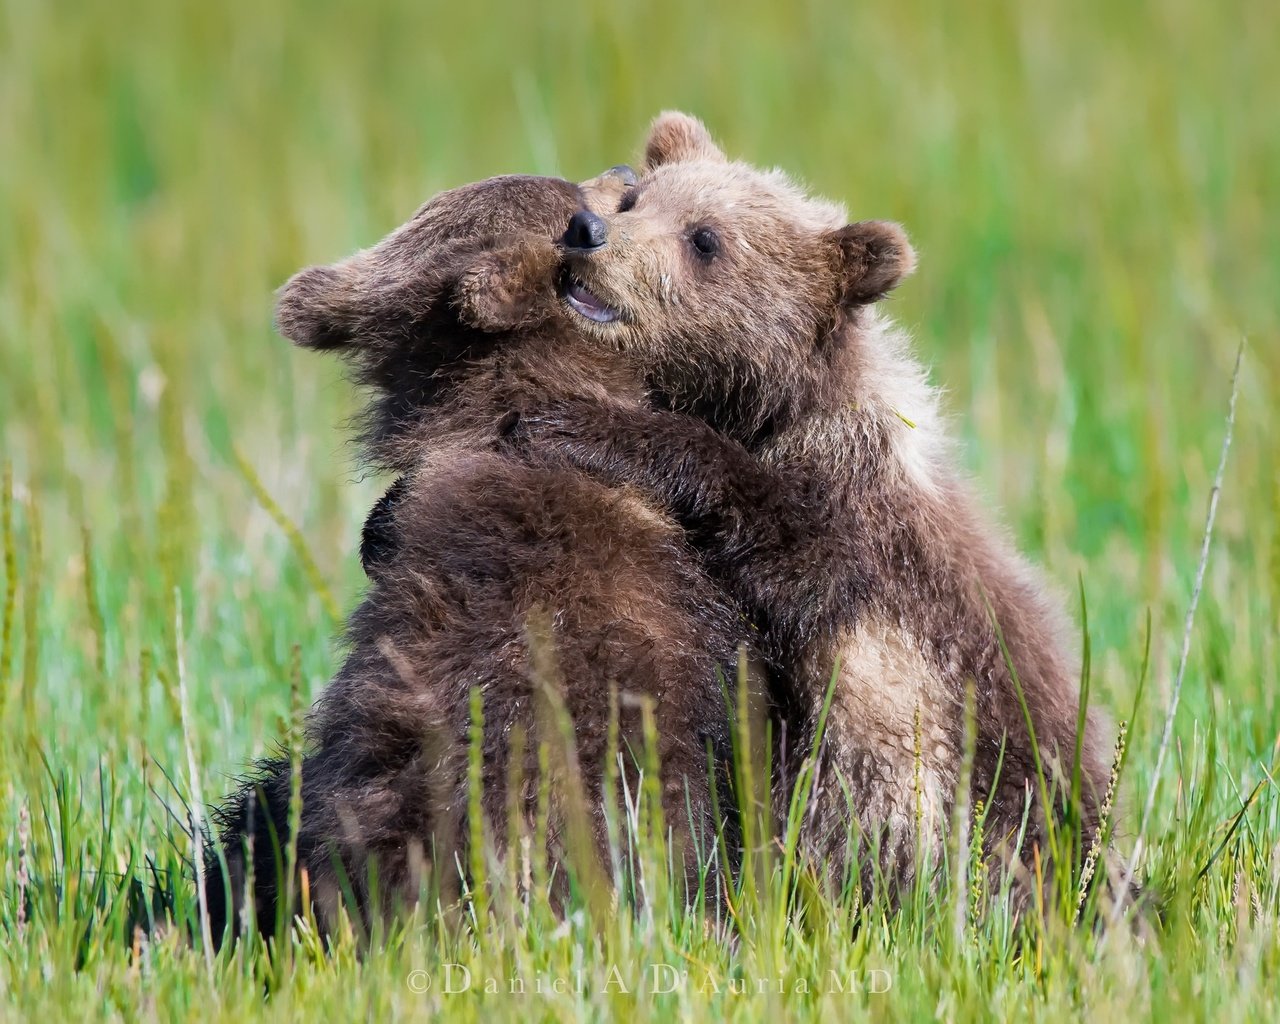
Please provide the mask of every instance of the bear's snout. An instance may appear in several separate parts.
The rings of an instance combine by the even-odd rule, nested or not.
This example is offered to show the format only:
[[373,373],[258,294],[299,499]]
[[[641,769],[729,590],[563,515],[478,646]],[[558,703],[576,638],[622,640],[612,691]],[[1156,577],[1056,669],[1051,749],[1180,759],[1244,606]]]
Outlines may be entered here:
[[600,248],[606,243],[608,235],[607,225],[601,217],[589,210],[584,209],[574,214],[570,221],[563,240],[566,248],[581,250],[592,250]]

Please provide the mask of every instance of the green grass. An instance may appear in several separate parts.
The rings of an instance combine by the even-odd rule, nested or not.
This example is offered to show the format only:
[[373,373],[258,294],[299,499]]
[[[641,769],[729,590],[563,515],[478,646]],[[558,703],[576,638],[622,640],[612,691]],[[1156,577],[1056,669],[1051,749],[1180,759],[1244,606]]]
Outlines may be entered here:
[[[1273,779],[1278,740],[1280,261],[1280,5],[1249,1],[790,3],[521,4],[335,3],[0,0],[0,441],[8,470],[0,602],[0,1019],[289,1019],[456,1015],[458,1019],[846,1018],[1280,1018],[1280,794]],[[359,596],[358,528],[381,482],[358,478],[344,425],[354,403],[335,366],[291,349],[270,331],[271,290],[301,264],[332,260],[380,237],[438,188],[519,169],[582,178],[633,154],[649,116],[670,105],[701,114],[733,154],[789,168],[861,216],[903,220],[921,252],[921,270],[892,303],[947,389],[974,475],[1025,547],[1069,593],[1082,578],[1089,612],[1093,698],[1120,719],[1130,713],[1151,615],[1151,682],[1131,729],[1118,844],[1132,846],[1179,652],[1238,343],[1248,340],[1233,447],[1172,750],[1163,773],[1141,879],[1171,896],[1166,922],[1147,937],[1046,924],[1015,943],[1000,913],[955,931],[951,891],[850,928],[849,909],[817,900],[789,922],[767,873],[731,944],[667,911],[565,920],[496,901],[483,928],[442,936],[420,927],[358,963],[349,943],[327,958],[302,941],[288,962],[241,954],[213,964],[171,934],[135,955],[117,938],[127,901],[119,879],[177,866],[188,844],[169,812],[198,789],[208,801],[287,730],[295,647],[304,697],[315,695],[336,666],[336,614]],[[482,976],[585,976],[584,993],[443,995],[440,963],[453,960]],[[692,984],[674,995],[635,991],[636,974],[652,963],[690,964]],[[774,978],[784,973],[787,993],[729,993],[727,978]],[[834,992],[827,971],[858,976],[889,992]],[[411,970],[434,975],[427,993],[411,991]]]

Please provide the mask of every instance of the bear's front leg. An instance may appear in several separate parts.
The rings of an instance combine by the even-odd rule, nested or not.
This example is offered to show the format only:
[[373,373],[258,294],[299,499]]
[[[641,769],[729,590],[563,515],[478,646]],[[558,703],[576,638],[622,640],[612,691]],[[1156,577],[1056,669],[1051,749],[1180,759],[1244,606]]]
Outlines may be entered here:
[[669,509],[685,529],[708,569],[762,632],[766,654],[777,664],[793,663],[809,645],[831,633],[864,586],[855,556],[832,558],[832,548],[847,531],[830,531],[832,511],[822,486],[801,467],[790,467],[784,472],[763,463],[742,446],[696,418],[679,413],[634,408],[564,405],[520,417],[511,438],[531,455],[559,459],[610,484],[636,486]]

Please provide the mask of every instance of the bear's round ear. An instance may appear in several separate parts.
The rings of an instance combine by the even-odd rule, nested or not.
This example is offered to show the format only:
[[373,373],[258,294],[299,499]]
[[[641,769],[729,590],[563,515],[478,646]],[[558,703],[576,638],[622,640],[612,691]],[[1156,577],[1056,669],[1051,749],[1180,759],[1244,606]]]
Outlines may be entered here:
[[726,161],[723,152],[717,147],[705,126],[695,117],[676,111],[667,111],[658,115],[651,126],[646,144],[644,171],[650,171],[664,164],[697,160],[712,161]]
[[332,265],[309,267],[297,273],[279,290],[275,311],[275,326],[279,333],[299,346],[320,350],[344,347],[353,341],[359,319],[358,300],[364,275],[348,261]]
[[902,227],[895,223],[884,221],[864,221],[852,224],[833,232],[840,272],[842,303],[848,306],[861,306],[876,302],[895,288],[915,267],[915,254]]

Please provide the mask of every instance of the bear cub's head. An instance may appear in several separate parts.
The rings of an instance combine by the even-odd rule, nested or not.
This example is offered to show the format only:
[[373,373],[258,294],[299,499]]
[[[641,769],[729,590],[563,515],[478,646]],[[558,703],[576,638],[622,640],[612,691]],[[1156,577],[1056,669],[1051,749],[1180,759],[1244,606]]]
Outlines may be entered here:
[[429,200],[408,222],[374,246],[333,264],[306,268],[293,276],[279,292],[275,322],[280,333],[302,347],[339,353],[351,365],[356,379],[372,391],[363,438],[374,464],[397,470],[410,451],[398,443],[428,409],[438,404],[479,358],[567,313],[555,290],[565,227],[579,210],[614,210],[623,191],[636,183],[637,175],[621,164],[580,185],[554,178],[514,175],[502,176],[448,190]]
[[901,226],[883,221],[847,222],[840,206],[809,196],[780,171],[761,170],[726,158],[699,120],[670,111],[656,118],[647,141],[642,179],[624,192],[614,214],[583,210],[575,215],[565,236],[565,258],[559,287],[565,305],[577,315],[579,329],[636,357],[638,364],[650,369],[651,384],[677,407],[698,413],[731,430],[734,417],[756,427],[831,374],[829,343],[849,323],[857,324],[862,309],[888,294],[914,268],[914,253]]

